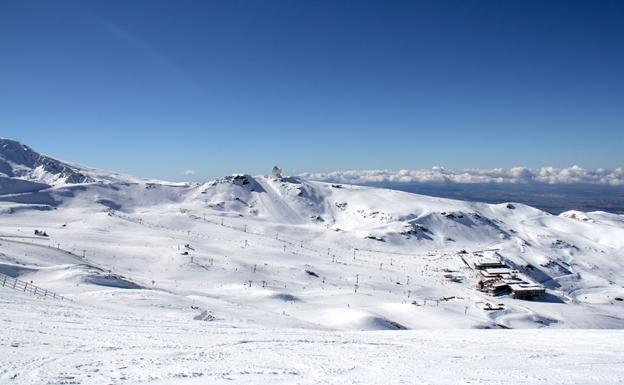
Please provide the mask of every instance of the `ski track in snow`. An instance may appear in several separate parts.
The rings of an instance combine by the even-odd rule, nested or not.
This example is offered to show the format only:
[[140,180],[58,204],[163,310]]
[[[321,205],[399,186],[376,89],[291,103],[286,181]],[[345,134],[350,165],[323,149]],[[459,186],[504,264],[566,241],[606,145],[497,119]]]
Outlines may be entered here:
[[305,222],[301,217],[283,198],[279,192],[272,184],[270,181],[259,178],[255,178],[256,182],[264,189],[265,194],[258,194],[259,199],[260,199],[265,210],[273,214],[276,221],[288,224],[301,224]]

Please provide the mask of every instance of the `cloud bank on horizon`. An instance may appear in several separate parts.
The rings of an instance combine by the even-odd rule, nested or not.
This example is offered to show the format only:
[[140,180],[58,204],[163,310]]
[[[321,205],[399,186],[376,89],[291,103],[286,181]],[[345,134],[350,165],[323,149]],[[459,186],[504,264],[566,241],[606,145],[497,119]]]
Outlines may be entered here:
[[390,182],[395,183],[491,183],[499,184],[512,183],[573,184],[590,184],[614,186],[624,186],[624,167],[620,167],[610,170],[600,168],[591,170],[575,165],[570,167],[562,168],[549,167],[533,168],[521,167],[482,169],[449,170],[442,167],[434,167],[430,169],[393,171],[389,170],[359,170],[337,171],[325,173],[304,173],[299,175],[312,180],[332,182],[360,184]]

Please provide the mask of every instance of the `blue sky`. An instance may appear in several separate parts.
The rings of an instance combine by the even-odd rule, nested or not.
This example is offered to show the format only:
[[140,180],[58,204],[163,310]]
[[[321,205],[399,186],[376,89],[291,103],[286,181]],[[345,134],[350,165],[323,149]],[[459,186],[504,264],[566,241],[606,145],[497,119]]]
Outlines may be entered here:
[[17,139],[42,152],[77,163],[149,177],[185,180],[184,169],[196,170],[195,180],[236,172],[267,173],[277,163],[290,173],[356,169],[480,168],[521,166],[571,166],[616,168],[624,164],[624,1],[229,1],[33,1],[7,0],[0,2],[0,136]]

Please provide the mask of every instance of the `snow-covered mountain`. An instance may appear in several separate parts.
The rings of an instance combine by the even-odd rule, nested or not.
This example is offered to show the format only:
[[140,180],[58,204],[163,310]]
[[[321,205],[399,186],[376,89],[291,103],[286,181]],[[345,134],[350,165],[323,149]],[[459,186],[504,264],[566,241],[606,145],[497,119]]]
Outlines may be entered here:
[[[624,328],[624,216],[600,212],[568,212],[555,216],[520,203],[488,204],[444,199],[385,189],[318,182],[291,177],[236,175],[202,184],[174,184],[142,180],[71,165],[41,155],[15,141],[2,140],[3,175],[0,193],[0,272],[27,280],[86,304],[123,311],[192,320],[196,317],[228,324],[249,324],[322,329],[476,328],[572,327],[593,328]],[[513,298],[517,291],[486,292],[499,290],[493,281],[518,289],[543,288],[546,292],[535,302]],[[488,261],[499,264],[492,270],[478,270],[475,266]],[[47,236],[35,235],[35,230],[44,231]]]
[[38,153],[34,151],[29,147],[19,142],[8,139],[0,138],[0,176],[35,182],[50,184],[52,185],[66,183],[73,184],[95,182],[91,177],[81,172],[80,168],[44,155]]

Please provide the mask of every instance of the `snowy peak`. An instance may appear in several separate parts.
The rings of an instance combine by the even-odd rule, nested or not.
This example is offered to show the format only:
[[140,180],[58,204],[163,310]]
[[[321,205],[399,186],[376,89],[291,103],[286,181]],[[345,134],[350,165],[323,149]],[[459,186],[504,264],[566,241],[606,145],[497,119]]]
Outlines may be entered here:
[[[0,141],[4,177],[0,177],[0,231],[1,237],[0,271],[61,294],[122,308],[148,307],[155,316],[174,305],[188,321],[208,318],[261,325],[350,330],[446,327],[450,328],[535,327],[623,327],[622,304],[624,281],[624,216],[599,212],[565,212],[558,217],[519,203],[491,204],[453,200],[380,188],[327,183],[286,176],[277,171],[268,176],[236,174],[202,184],[173,184],[140,180],[114,173],[73,166],[39,154],[15,141]],[[515,296],[538,290],[544,297],[531,303]],[[70,184],[82,176],[97,183]],[[50,188],[51,180],[64,181]]]
[[22,179],[35,182],[40,182],[52,185],[59,184],[74,184],[95,182],[92,178],[86,175],[78,168],[50,157],[40,154],[18,141],[2,138],[0,141],[0,176],[4,176],[10,178]]

